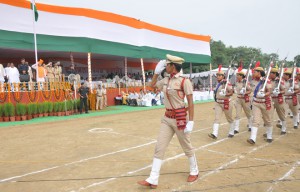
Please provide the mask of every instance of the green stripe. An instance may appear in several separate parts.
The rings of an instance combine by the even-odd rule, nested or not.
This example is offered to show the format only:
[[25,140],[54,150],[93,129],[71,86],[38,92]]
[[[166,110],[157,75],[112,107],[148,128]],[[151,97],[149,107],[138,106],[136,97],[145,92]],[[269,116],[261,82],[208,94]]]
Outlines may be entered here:
[[[50,51],[83,52],[87,52],[110,55],[121,56],[135,58],[156,58],[163,59],[167,53],[175,55],[184,58],[188,62],[203,64],[210,63],[211,57],[206,55],[198,54],[193,54],[173,51],[167,50],[144,46],[140,47],[126,44],[88,38],[78,37],[67,37],[44,35],[37,35],[37,43],[38,50]],[[33,34],[15,32],[0,30],[0,47],[6,48],[10,48],[30,50],[34,50]],[[186,65],[190,65],[187,62]]]

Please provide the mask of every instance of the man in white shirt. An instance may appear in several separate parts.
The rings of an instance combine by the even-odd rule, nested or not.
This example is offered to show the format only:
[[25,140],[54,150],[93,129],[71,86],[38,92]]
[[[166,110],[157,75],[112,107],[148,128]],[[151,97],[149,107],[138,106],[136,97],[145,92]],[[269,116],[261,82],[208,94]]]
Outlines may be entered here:
[[15,67],[13,63],[10,64],[10,69],[8,71],[8,81],[11,85],[11,91],[15,91],[15,85],[16,83],[20,83],[20,79],[19,76],[20,78],[19,70]]

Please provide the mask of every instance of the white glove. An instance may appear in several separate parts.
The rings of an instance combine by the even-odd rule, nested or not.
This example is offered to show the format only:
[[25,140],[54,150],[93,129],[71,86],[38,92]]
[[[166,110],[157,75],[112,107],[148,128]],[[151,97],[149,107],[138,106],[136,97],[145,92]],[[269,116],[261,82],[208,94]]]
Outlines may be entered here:
[[160,74],[166,67],[166,60],[160,60],[156,66],[154,74],[155,73],[156,74]]
[[194,123],[194,121],[188,121],[187,125],[186,123],[186,128],[184,129],[184,133],[191,133],[193,129]]
[[265,97],[265,93],[261,91],[260,90],[257,94],[257,96],[261,98]]
[[278,89],[276,88],[275,88],[272,93],[273,95],[277,97],[279,94],[280,93]]
[[246,92],[245,88],[243,88],[240,90],[240,94],[244,95]]
[[223,89],[222,89],[219,94],[221,95],[219,96],[225,96],[226,94],[225,90]]
[[293,94],[294,92],[293,88],[289,88],[288,91],[288,93]]

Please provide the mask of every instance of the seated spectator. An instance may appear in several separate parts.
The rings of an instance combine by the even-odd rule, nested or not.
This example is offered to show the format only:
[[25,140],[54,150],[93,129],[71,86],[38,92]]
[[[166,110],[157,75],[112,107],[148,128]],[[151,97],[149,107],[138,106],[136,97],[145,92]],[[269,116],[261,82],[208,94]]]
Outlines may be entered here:
[[160,96],[160,91],[158,90],[156,90],[156,94],[155,94],[153,99],[152,100],[152,106],[157,105],[159,104],[160,106],[161,94]]
[[128,94],[123,91],[121,92],[122,98],[122,103],[123,105],[127,105],[127,100]]

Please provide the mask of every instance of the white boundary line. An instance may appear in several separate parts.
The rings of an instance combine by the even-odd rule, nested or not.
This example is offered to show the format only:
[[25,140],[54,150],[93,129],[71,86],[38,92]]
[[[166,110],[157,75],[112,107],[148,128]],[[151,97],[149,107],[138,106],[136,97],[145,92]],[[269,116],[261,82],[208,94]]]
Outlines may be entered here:
[[275,186],[277,185],[279,181],[281,181],[285,179],[294,173],[295,169],[299,166],[300,166],[300,161],[298,161],[294,163],[291,169],[287,172],[281,177],[279,179],[275,180],[273,185],[272,185],[268,188],[267,192],[272,192],[274,190],[274,186]]
[[[91,160],[103,157],[110,155],[113,155],[121,152],[125,152],[130,150],[150,145],[157,142],[158,141],[154,140],[153,141],[140,145],[128,148],[122,149],[118,151],[108,153],[97,156],[87,158],[76,161],[69,163],[52,167],[31,172],[24,174],[1,179],[0,182],[1,183],[14,180],[20,178],[40,173],[49,171],[55,169],[63,167],[80,163]],[[210,127],[206,128],[205,128],[194,131],[192,132],[197,132],[202,131],[208,129],[210,129]],[[107,133],[111,133],[116,134],[116,132],[105,132]],[[228,123],[224,123],[220,125],[224,125]],[[122,134],[120,133],[120,135],[124,135]]]
[[116,151],[104,154],[97,156],[87,158],[79,160],[80,161],[76,161],[69,163],[67,163],[62,165],[56,166],[49,168],[36,171],[28,173],[22,175],[14,176],[9,178],[1,179],[0,182],[1,183],[12,180],[23,177],[30,175],[33,175],[39,173],[44,172],[55,169],[63,167],[80,163],[91,160],[103,157],[110,155],[113,155],[119,153],[128,151],[134,149],[142,147],[149,145],[150,145],[157,142],[156,140],[144,144],[132,147],[123,149]]
[[[196,183],[208,176],[212,174],[218,173],[221,170],[233,164],[238,162],[241,159],[245,158],[245,155],[248,155],[265,147],[271,144],[272,143],[267,143],[260,146],[254,148],[250,150],[246,153],[244,153],[241,155],[237,156],[235,159],[225,163],[219,167],[205,174],[200,177],[199,178],[199,179],[194,182],[190,184],[185,184],[176,189],[172,189],[172,191],[177,191],[184,187],[188,185],[193,185],[191,184]],[[276,139],[273,141],[278,140],[284,136],[283,134]]]
[[[113,181],[117,179],[117,177],[112,177],[114,178],[106,179],[106,180],[94,183],[91,184],[84,187],[82,187],[76,190],[72,190],[69,192],[78,192],[83,191],[90,188],[101,185],[102,184],[107,183],[111,181]],[[207,144],[199,147],[193,150],[196,151],[197,151],[205,148],[211,146],[215,145],[227,140],[232,139],[230,138],[223,138],[223,139]],[[119,176],[122,177],[127,176],[141,171],[152,167],[152,164],[148,165],[139,169],[132,171],[126,173]],[[176,159],[180,157],[185,156],[185,153],[181,153],[181,154],[176,155],[172,157],[168,158],[164,160],[163,159],[163,163]],[[249,131],[244,131],[239,134],[242,134],[247,132]],[[225,124],[227,124],[226,122]]]

